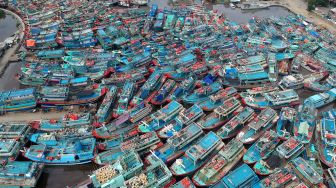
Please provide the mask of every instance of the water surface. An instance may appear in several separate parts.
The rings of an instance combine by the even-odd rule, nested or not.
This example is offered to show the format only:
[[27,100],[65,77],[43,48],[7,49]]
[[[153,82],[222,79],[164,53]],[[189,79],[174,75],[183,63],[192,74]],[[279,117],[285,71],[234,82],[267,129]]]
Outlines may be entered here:
[[5,18],[1,18],[0,21],[0,42],[4,41],[4,40],[12,35],[16,32],[18,28],[16,27],[17,21],[14,16],[6,14]]

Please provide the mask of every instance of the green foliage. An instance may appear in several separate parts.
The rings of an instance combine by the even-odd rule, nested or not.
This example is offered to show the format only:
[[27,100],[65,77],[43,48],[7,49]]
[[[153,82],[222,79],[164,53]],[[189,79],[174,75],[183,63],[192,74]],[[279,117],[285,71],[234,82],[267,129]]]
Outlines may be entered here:
[[308,0],[308,6],[307,10],[310,11],[314,10],[316,6],[321,6],[325,7],[329,5],[329,0]]
[[5,12],[2,10],[0,10],[0,18],[4,18],[5,16]]

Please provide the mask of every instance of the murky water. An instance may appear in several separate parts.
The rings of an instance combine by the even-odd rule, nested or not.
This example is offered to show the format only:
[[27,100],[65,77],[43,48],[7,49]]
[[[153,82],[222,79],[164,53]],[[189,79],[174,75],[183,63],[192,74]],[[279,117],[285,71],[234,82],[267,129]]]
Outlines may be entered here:
[[[5,72],[0,78],[0,91],[1,91],[18,88],[20,87],[20,85],[18,81],[14,79],[14,77],[19,71],[20,66],[19,63],[9,64]],[[14,34],[17,30],[17,20],[11,15],[6,15],[6,17],[1,19],[0,20],[0,42],[2,42],[9,37]]]
[[1,19],[0,20],[0,42],[4,41],[4,40],[12,35],[17,31],[17,26],[16,28],[17,21],[14,17],[10,15],[6,15],[6,17]]

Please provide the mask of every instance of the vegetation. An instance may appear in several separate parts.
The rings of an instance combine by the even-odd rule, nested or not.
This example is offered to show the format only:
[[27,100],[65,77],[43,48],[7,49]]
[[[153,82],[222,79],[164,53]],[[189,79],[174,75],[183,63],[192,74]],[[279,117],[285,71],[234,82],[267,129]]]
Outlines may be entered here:
[[4,11],[2,10],[0,10],[0,19],[2,18],[6,18],[4,17],[6,16]]
[[321,6],[325,7],[329,5],[329,0],[308,0],[308,11],[310,11],[314,10],[316,6]]

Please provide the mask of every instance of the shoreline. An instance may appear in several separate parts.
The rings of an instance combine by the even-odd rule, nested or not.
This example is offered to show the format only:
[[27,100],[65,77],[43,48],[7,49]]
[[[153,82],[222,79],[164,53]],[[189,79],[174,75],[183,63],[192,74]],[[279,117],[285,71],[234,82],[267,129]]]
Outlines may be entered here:
[[24,37],[25,25],[21,17],[15,13],[10,10],[2,8],[0,8],[2,10],[7,14],[14,16],[16,20],[20,23],[20,26],[18,26],[18,30],[14,33],[18,33],[16,34],[19,35],[18,40],[14,45],[6,50],[4,54],[0,59],[0,76],[1,78],[9,65],[11,63],[16,62],[11,60],[11,57],[16,54],[16,53],[23,43],[22,44]]
[[316,13],[307,11],[306,8],[302,8],[305,7],[307,7],[307,3],[303,0],[299,0],[295,1],[291,0],[281,0],[281,2],[282,2],[280,6],[282,6],[286,8],[295,14],[304,16],[308,22],[313,23],[315,26],[324,28],[328,30],[331,34],[336,35],[336,25],[329,21],[321,17],[317,14]]

